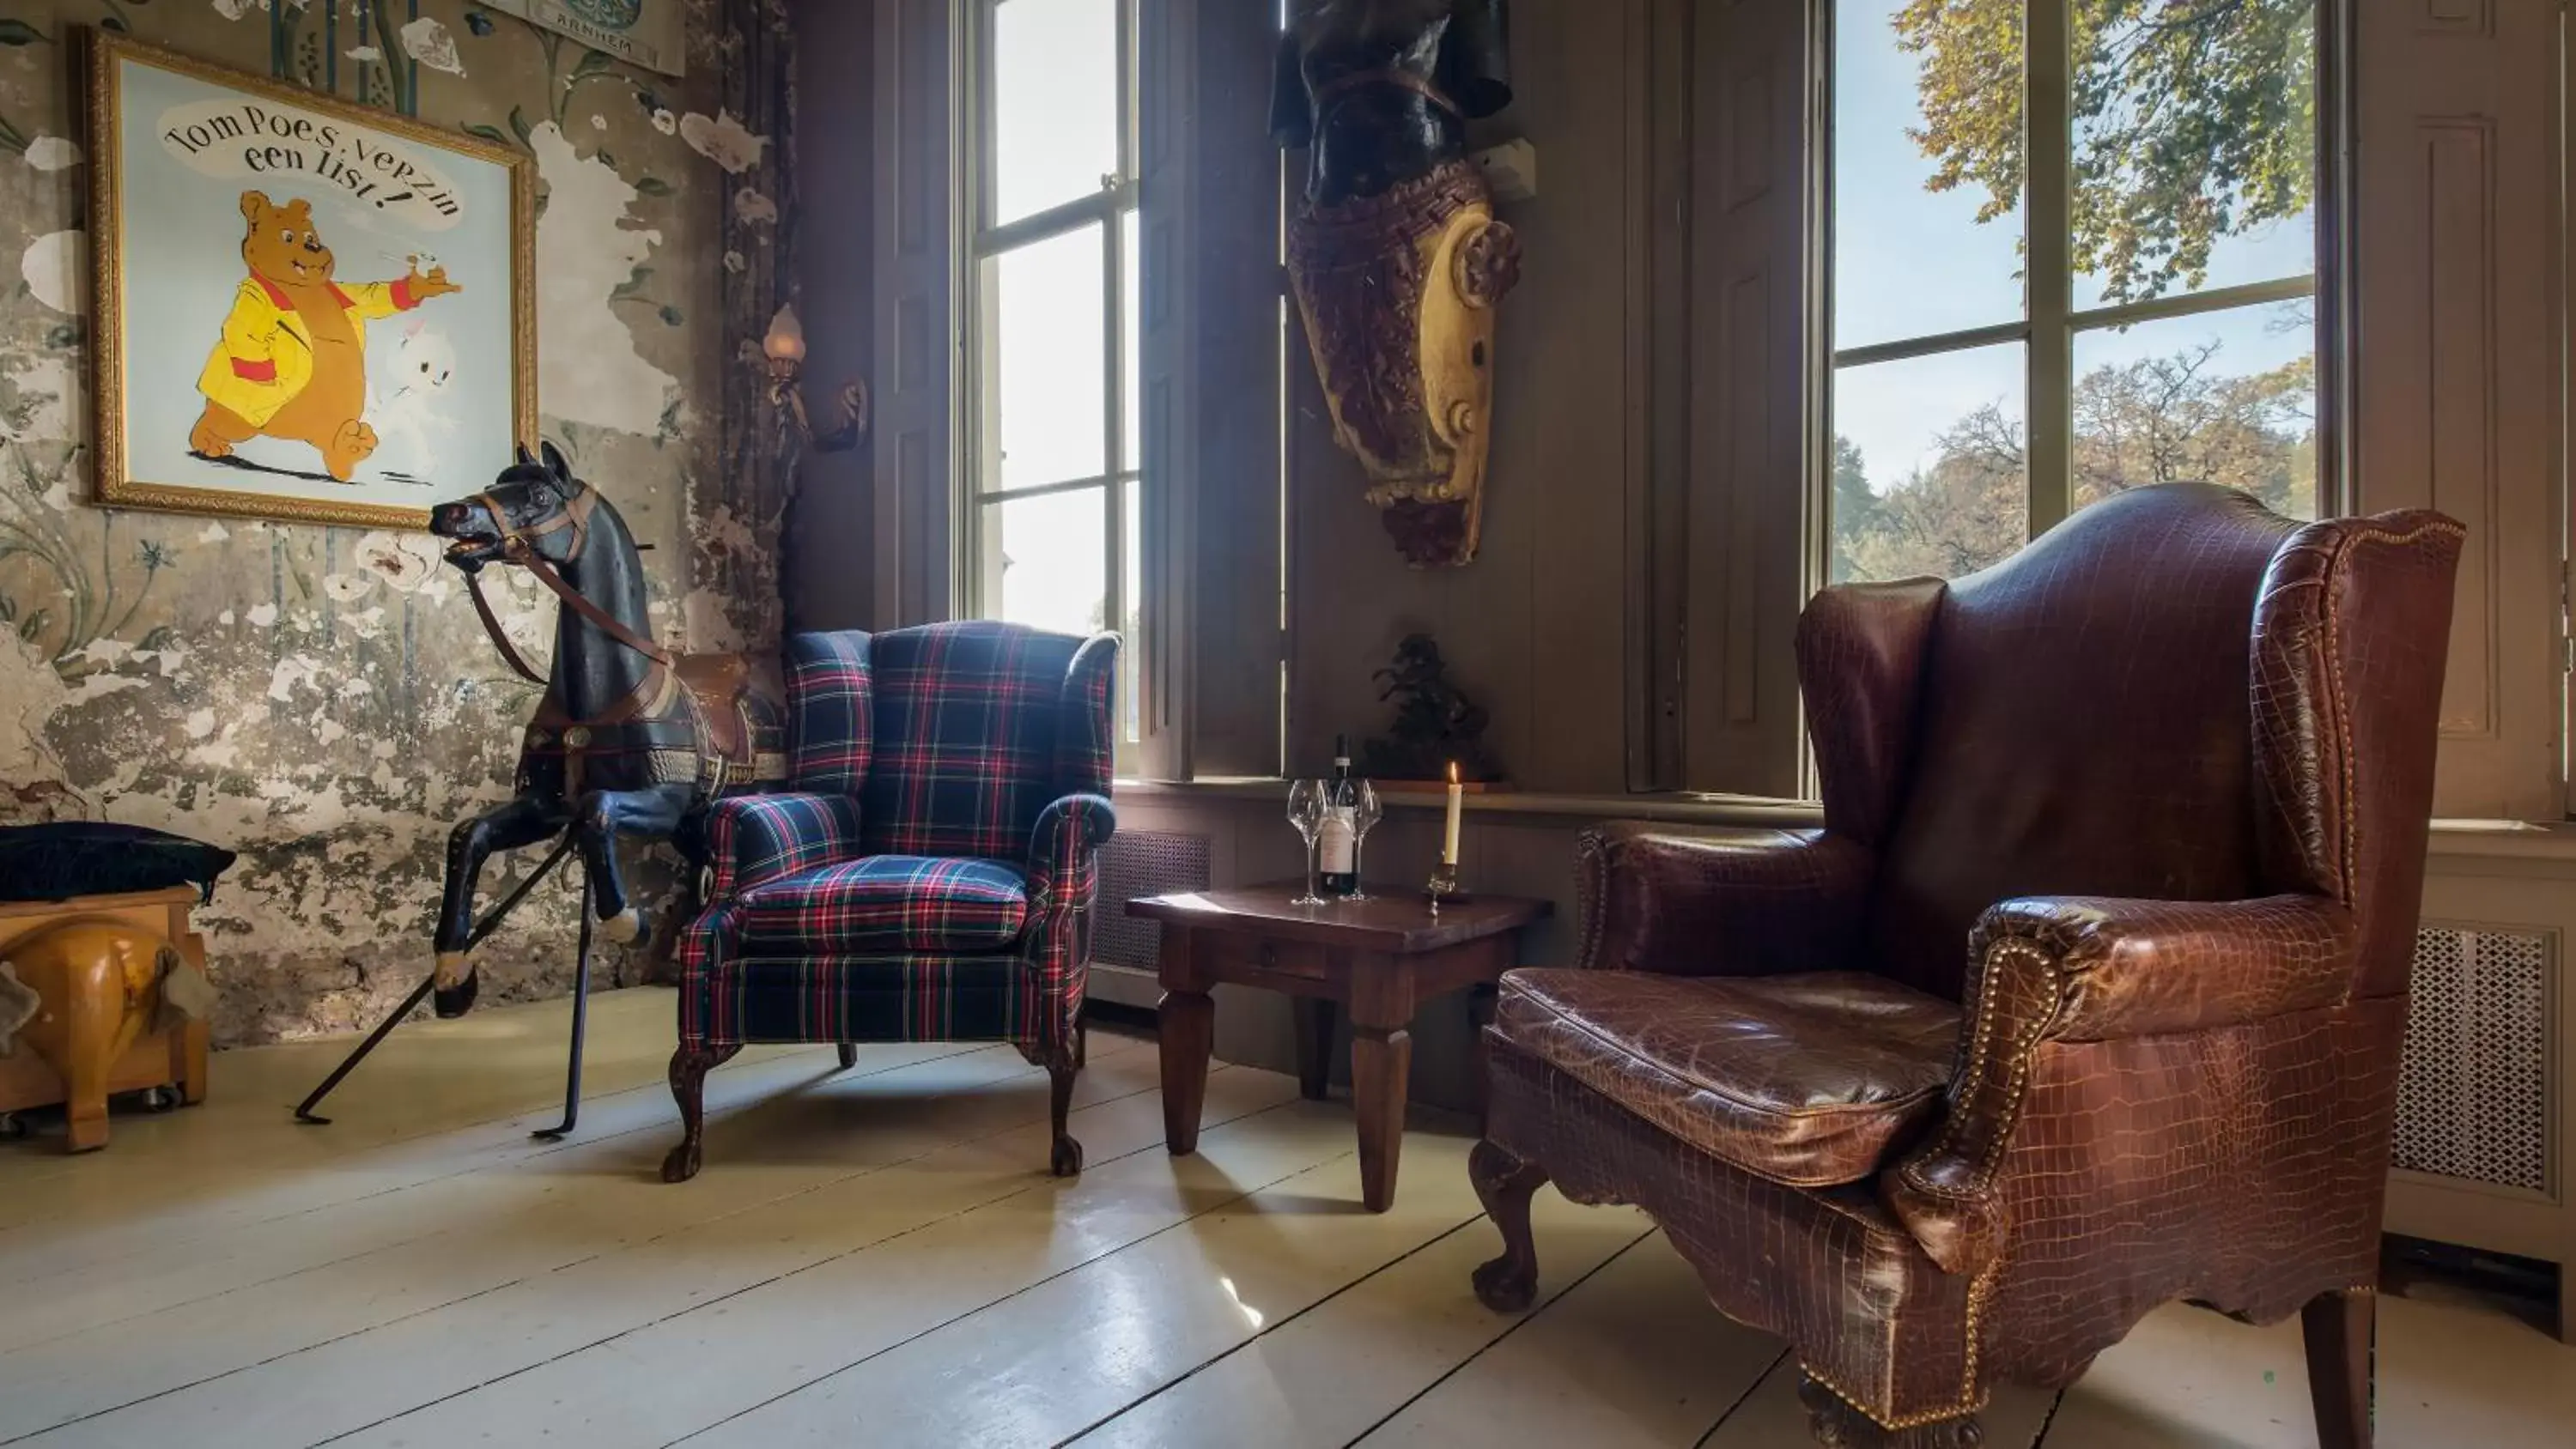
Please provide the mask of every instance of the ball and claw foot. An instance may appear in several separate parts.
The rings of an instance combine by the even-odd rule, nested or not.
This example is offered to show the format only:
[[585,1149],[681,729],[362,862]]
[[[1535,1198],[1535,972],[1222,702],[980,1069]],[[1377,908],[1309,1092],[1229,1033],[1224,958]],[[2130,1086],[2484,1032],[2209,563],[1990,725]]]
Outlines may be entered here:
[[1985,1438],[1974,1414],[1898,1430],[1887,1429],[1815,1378],[1802,1373],[1798,1390],[1800,1401],[1808,1410],[1811,1433],[1823,1449],[1980,1449]]
[[1072,1098],[1079,1071],[1079,1061],[1073,1041],[1066,1041],[1056,1046],[1044,1057],[1050,1079],[1050,1121],[1052,1136],[1050,1166],[1051,1174],[1059,1179],[1079,1175],[1083,1165],[1083,1153],[1080,1143],[1068,1132]]
[[739,1044],[718,1048],[682,1046],[676,1049],[669,1068],[669,1080],[683,1129],[682,1140],[665,1156],[661,1171],[662,1182],[673,1185],[694,1179],[701,1167],[704,1125],[703,1088],[707,1073],[740,1051]]
[[1507,1253],[1479,1266],[1472,1275],[1473,1287],[1478,1300],[1489,1309],[1499,1313],[1516,1314],[1527,1310],[1534,1302],[1537,1276],[1527,1265],[1517,1262],[1513,1254]]
[[1497,1313],[1520,1313],[1534,1302],[1538,1273],[1530,1216],[1531,1196],[1548,1180],[1543,1168],[1524,1160],[1489,1139],[1472,1148],[1469,1159],[1470,1183],[1503,1241],[1504,1253],[1475,1269],[1472,1281],[1478,1300]]

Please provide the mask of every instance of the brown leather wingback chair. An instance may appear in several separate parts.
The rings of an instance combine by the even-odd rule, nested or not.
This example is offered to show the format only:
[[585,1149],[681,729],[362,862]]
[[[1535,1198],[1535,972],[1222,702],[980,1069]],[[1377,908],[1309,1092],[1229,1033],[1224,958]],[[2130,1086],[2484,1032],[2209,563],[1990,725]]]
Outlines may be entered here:
[[1970,1446],[1990,1384],[2066,1385],[2158,1304],[2187,1298],[2260,1323],[2302,1311],[2321,1438],[2335,1449],[2369,1442],[2369,1359],[2384,1187],[2426,839],[2459,526],[2427,512],[2299,525],[2215,486],[2140,489],[2088,508],[2013,559],[1973,578],[1827,589],[1806,610],[1797,646],[1823,791],[1825,829],[1696,840],[1613,826],[1584,840],[1582,967],[1506,974],[1488,1036],[1490,1121],[1470,1165],[1506,1250],[1476,1274],[1480,1298],[1504,1312],[1527,1306],[1536,1284],[1528,1198],[1546,1180],[1579,1202],[1634,1202],[1660,1221],[1723,1313],[1792,1342],[1817,1438],[1827,1445]]

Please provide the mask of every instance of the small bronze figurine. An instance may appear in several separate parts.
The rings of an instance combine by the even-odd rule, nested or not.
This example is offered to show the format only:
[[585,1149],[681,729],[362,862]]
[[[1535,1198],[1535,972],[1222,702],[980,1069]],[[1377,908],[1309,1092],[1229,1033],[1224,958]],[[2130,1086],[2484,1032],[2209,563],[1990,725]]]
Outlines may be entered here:
[[1477,552],[1491,425],[1494,307],[1518,280],[1519,251],[1512,229],[1494,219],[1492,191],[1466,151],[1465,121],[1494,115],[1510,103],[1506,0],[1302,0],[1283,35],[1274,86],[1273,131],[1284,148],[1312,147],[1309,185],[1288,229],[1289,269],[1340,445],[1361,461],[1399,550],[1417,567],[1466,564]]

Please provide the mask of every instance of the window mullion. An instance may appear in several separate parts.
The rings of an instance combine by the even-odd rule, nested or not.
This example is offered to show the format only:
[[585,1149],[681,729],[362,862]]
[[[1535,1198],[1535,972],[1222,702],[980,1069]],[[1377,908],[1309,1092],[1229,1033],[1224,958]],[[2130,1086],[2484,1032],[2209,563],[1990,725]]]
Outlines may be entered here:
[[2027,382],[2029,533],[2034,539],[2068,516],[2072,505],[2072,337],[2071,214],[2072,162],[2069,0],[2036,0],[2026,10],[2027,293],[2031,324]]
[[2028,321],[2017,321],[1967,330],[1865,345],[1836,353],[1831,357],[1831,366],[1841,369],[1916,358],[1954,351],[1967,351],[1996,344],[2028,340],[2032,328]]
[[970,235],[989,230],[998,211],[997,154],[996,10],[1000,0],[986,0],[973,6],[968,42],[971,47],[971,92],[969,99],[972,135],[970,153],[975,174],[970,192],[975,201]]
[[[1133,564],[1124,555],[1123,475],[1131,462],[1124,455],[1125,375],[1124,362],[1124,227],[1115,213],[1102,223],[1103,307],[1103,456],[1108,462],[1109,483],[1103,490],[1105,563],[1102,616],[1105,627],[1129,633],[1132,623],[1124,618],[1125,569]],[[1118,7],[1123,31],[1125,5]]]

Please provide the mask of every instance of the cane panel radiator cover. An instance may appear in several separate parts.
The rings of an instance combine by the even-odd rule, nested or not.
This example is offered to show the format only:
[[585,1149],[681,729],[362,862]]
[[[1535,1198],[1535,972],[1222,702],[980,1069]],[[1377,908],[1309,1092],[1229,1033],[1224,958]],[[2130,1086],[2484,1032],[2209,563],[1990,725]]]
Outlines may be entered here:
[[2559,960],[2555,933],[2524,929],[2427,924],[2418,934],[2392,1159],[2397,1168],[2465,1181],[2546,1193],[2552,1189],[2548,1024],[2553,1016]]

